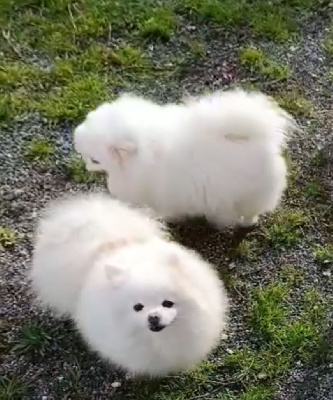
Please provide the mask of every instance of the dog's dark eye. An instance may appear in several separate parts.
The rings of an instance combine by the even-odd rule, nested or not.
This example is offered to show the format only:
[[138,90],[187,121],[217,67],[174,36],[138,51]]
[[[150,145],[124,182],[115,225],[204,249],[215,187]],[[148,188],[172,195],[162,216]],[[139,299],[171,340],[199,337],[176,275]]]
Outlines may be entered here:
[[92,158],[90,158],[91,162],[94,164],[98,164],[100,163],[96,160]]
[[166,308],[172,308],[174,304],[172,301],[166,300],[164,302],[163,300],[162,306]]
[[133,308],[136,312],[137,312],[141,311],[144,307],[145,306],[140,303],[138,303],[134,305]]

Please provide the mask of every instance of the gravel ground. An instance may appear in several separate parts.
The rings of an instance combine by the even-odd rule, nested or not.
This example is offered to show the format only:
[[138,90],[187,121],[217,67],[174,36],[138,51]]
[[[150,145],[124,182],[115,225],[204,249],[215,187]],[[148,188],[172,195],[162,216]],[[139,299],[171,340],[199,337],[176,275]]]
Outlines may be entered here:
[[[31,321],[41,325],[54,340],[44,356],[18,355],[12,352],[3,354],[0,368],[3,375],[14,373],[33,383],[33,388],[29,395],[21,398],[38,399],[137,399],[135,394],[126,392],[126,382],[122,373],[115,370],[89,352],[69,322],[55,320],[51,315],[36,308],[28,291],[28,284],[25,275],[30,263],[32,247],[31,241],[39,210],[50,200],[70,191],[95,190],[99,185],[76,185],[66,174],[65,164],[72,149],[71,126],[64,125],[50,126],[37,115],[29,115],[1,133],[0,164],[1,225],[10,227],[18,231],[21,235],[15,247],[0,251],[0,312],[2,335],[9,343],[19,337],[21,326]],[[327,22],[318,18],[305,26],[301,41],[296,44],[273,45],[269,42],[260,43],[270,55],[281,63],[289,64],[293,72],[293,77],[289,83],[291,91],[296,86],[301,87],[315,108],[313,117],[299,119],[302,130],[290,143],[291,159],[301,168],[295,182],[302,190],[304,181],[309,178],[311,156],[316,149],[322,149],[329,158],[327,165],[319,171],[327,185],[328,197],[325,205],[329,215],[323,224],[320,214],[314,216],[315,223],[308,229],[301,243],[289,250],[279,251],[263,247],[252,260],[229,259],[226,255],[230,240],[230,232],[218,232],[205,225],[192,224],[175,227],[177,236],[185,244],[196,249],[240,284],[239,292],[232,292],[231,326],[228,337],[221,347],[220,354],[226,349],[237,349],[256,340],[246,325],[244,310],[246,292],[260,284],[272,281],[277,271],[284,265],[291,265],[304,272],[304,281],[292,295],[293,305],[297,310],[299,298],[309,288],[315,288],[324,294],[332,317],[333,285],[330,266],[323,267],[314,262],[312,246],[332,242],[332,207],[333,191],[333,149],[332,79],[327,78],[332,65],[322,49],[322,43],[326,33]],[[165,82],[158,82],[152,88],[133,83],[133,90],[162,101],[179,99],[185,93],[196,94],[207,88],[214,89],[248,81],[258,82],[265,91],[270,92],[281,86],[278,82],[263,82],[256,76],[248,76],[237,65],[237,54],[243,39],[232,35],[221,36],[194,26],[186,26],[183,33],[187,38],[200,36],[207,39],[207,56],[205,61],[189,63],[184,70],[180,84],[174,83],[167,87]],[[328,327],[326,357],[322,357],[310,367],[300,364],[279,382],[279,389],[274,398],[278,400],[333,400],[333,362],[329,348],[332,343],[332,330]],[[37,137],[46,137],[56,143],[56,154],[52,160],[52,165],[46,168],[26,161],[23,154],[27,141]],[[182,44],[175,39],[168,44],[147,47],[156,59],[165,60],[182,49]],[[308,204],[304,198],[288,194],[283,204],[307,209]],[[251,242],[261,245],[261,234],[268,220],[263,219],[259,228],[251,235]],[[66,398],[65,391],[71,392]],[[81,393],[78,398],[74,393]],[[122,387],[117,388],[119,381]]]

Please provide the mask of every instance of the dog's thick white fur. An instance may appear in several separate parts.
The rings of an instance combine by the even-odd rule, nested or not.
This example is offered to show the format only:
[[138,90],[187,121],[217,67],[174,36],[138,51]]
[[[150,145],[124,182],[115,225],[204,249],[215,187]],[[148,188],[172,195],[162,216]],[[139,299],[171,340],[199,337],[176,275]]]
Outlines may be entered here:
[[272,211],[278,205],[286,186],[286,165],[281,152],[286,143],[287,136],[294,124],[293,119],[270,98],[264,94],[236,89],[189,100],[183,104],[160,105],[130,94],[124,94],[112,103],[105,103],[88,114],[84,122],[76,128],[74,134],[76,150],[81,154],[89,170],[102,170],[108,173],[108,188],[113,196],[136,205],[149,206],[168,221],[187,216],[203,215],[218,226],[237,224],[248,226],[254,224],[260,214]]
[[78,328],[91,347],[107,359],[132,373],[160,376],[192,367],[206,356],[216,345],[227,322],[228,300],[224,287],[213,268],[196,253],[169,240],[164,226],[144,212],[130,208],[107,195],[91,194],[56,201],[50,204],[40,222],[37,232],[31,272],[32,288],[41,302],[58,313],[72,317],[76,321]]

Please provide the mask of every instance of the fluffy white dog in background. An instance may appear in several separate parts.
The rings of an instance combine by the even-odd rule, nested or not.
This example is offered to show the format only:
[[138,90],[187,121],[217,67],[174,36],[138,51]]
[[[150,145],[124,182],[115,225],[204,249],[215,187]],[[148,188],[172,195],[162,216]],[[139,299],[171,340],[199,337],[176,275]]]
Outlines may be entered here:
[[186,369],[200,361],[217,345],[222,331],[226,327],[228,300],[224,287],[213,268],[194,252],[170,241],[163,225],[142,211],[134,210],[104,194],[80,196],[50,203],[40,222],[37,231],[31,274],[32,286],[40,301],[58,313],[72,317],[76,322],[79,330],[92,348],[107,359],[134,374],[162,375]]
[[108,175],[107,186],[113,196],[136,205],[150,207],[166,220],[171,221],[187,216],[204,215],[209,221],[218,226],[235,225],[247,227],[255,225],[259,215],[274,210],[278,205],[286,187],[286,164],[281,154],[289,132],[295,126],[292,117],[282,110],[269,96],[256,92],[248,92],[237,89],[199,97],[178,105],[174,104],[160,105],[130,94],[123,94],[113,102],[103,104],[88,114],[84,122],[76,128],[74,133],[75,147],[85,160],[87,169],[105,171]]

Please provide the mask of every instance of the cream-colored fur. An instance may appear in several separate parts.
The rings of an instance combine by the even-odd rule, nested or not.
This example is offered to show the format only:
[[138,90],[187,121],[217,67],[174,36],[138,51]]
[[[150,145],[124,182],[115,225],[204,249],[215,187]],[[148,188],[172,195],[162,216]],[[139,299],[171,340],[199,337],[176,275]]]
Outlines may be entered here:
[[135,210],[102,194],[80,196],[50,203],[38,226],[31,272],[32,286],[41,303],[60,314],[69,316],[74,319],[80,332],[93,349],[105,358],[135,374],[161,375],[186,369],[203,359],[218,343],[221,332],[226,326],[228,302],[226,292],[214,269],[196,253],[169,240],[167,233],[163,226],[143,211]]
[[167,220],[175,220],[187,216],[204,215],[213,223],[219,226],[232,224],[251,225],[255,223],[259,215],[272,211],[277,207],[286,187],[286,165],[281,153],[286,144],[288,134],[294,126],[294,120],[270,98],[261,93],[230,90],[189,100],[183,104],[159,105],[134,95],[124,94],[112,103],[105,103],[87,115],[85,121],[75,129],[75,147],[85,161],[88,169],[105,171],[108,175],[107,182],[109,190],[113,196],[136,205],[150,207]]

